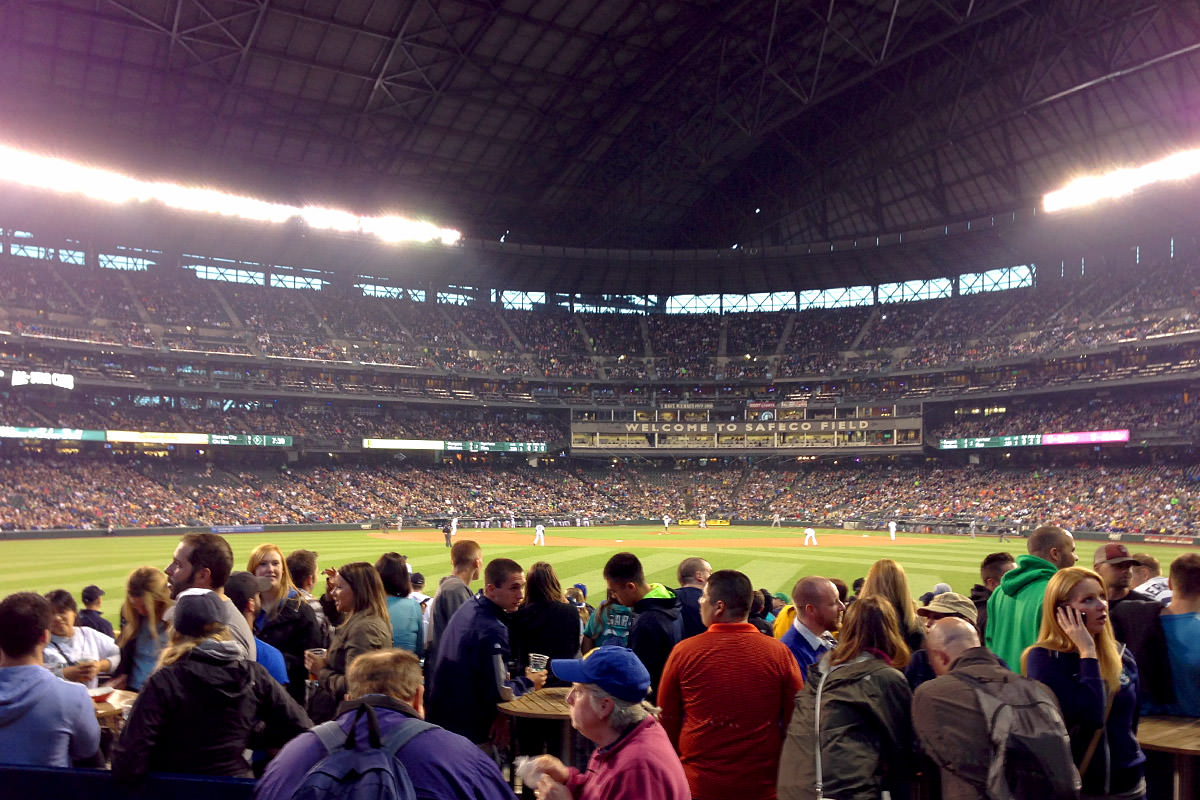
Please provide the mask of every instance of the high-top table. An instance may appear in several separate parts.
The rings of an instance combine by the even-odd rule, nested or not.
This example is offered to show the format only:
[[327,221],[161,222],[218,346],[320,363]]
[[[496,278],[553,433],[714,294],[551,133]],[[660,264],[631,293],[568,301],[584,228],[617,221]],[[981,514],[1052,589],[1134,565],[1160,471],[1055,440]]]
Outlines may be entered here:
[[1185,717],[1167,717],[1149,716],[1140,718],[1138,733],[1139,743],[1143,749],[1174,754],[1176,780],[1175,799],[1180,800],[1194,800],[1198,797],[1196,781],[1200,759],[1200,719]]

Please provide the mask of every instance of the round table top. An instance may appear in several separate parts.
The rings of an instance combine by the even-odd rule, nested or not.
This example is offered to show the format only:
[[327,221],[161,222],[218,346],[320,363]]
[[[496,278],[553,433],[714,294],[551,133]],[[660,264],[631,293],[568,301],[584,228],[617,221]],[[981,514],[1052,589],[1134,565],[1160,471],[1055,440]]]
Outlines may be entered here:
[[498,705],[498,709],[509,716],[525,718],[563,720],[569,719],[570,709],[566,701],[570,687],[551,687],[530,692]]
[[1138,729],[1138,740],[1143,748],[1164,752],[1191,755],[1200,755],[1200,718],[1156,716],[1145,716],[1140,719]]

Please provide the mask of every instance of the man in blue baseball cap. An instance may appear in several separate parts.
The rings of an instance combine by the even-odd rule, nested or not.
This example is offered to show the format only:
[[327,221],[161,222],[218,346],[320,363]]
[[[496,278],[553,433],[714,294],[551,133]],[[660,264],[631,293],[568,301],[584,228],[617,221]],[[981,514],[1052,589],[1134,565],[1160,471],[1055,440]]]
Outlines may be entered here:
[[690,800],[690,792],[682,766],[665,732],[653,715],[657,710],[644,701],[651,685],[649,672],[632,651],[618,646],[603,646],[590,651],[583,659],[558,659],[550,661],[550,669],[558,678],[574,683],[567,697],[573,728],[597,745],[585,772],[566,767],[559,759],[545,754],[534,760],[533,767],[542,774],[536,785],[538,797],[545,800]]

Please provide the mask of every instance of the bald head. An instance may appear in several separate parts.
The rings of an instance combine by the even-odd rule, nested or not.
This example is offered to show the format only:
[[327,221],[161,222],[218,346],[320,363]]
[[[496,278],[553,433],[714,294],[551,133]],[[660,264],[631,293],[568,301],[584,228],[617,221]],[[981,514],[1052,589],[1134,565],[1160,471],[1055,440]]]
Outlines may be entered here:
[[935,673],[940,676],[946,674],[954,662],[965,651],[980,645],[977,629],[970,623],[958,617],[947,617],[936,621],[927,631],[925,639],[925,648],[929,656],[929,661]]
[[1077,562],[1078,558],[1075,552],[1075,540],[1070,532],[1058,526],[1050,525],[1045,525],[1037,528],[1031,533],[1027,542],[1027,549],[1030,554],[1055,564],[1060,569],[1072,566]]
[[829,631],[836,631],[839,627],[841,615],[846,606],[840,600],[837,588],[829,579],[816,576],[801,578],[794,586],[792,592],[792,598],[799,621],[815,634],[820,635]]

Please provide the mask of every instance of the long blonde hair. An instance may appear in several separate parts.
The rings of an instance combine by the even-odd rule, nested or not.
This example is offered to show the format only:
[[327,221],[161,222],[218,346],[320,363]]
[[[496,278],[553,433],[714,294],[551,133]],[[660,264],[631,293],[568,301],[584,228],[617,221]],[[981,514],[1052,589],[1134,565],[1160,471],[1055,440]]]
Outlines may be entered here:
[[922,629],[917,620],[915,604],[912,599],[905,571],[899,563],[891,559],[884,558],[875,562],[868,571],[859,599],[872,595],[881,597],[890,603],[897,616],[897,621],[901,635],[906,636],[910,631]]
[[[156,639],[160,639],[161,630],[165,613],[173,604],[166,574],[161,569],[151,566],[143,566],[133,570],[129,575],[126,582],[126,597],[122,606],[121,616],[124,621],[117,640],[118,645],[123,645],[137,638],[143,621]],[[131,600],[135,598],[143,598],[146,612],[144,616],[134,608]]]
[[200,637],[189,636],[178,632],[172,626],[167,644],[160,653],[154,670],[178,662],[186,656],[202,642],[208,639],[219,641],[231,641],[231,636],[227,627],[222,623],[214,622],[209,625],[207,635]]
[[[1023,652],[1021,659],[1021,674],[1027,675],[1026,665],[1029,652],[1034,646],[1065,653],[1078,652],[1078,648],[1058,622],[1056,615],[1057,608],[1066,604],[1071,593],[1078,584],[1089,577],[1099,584],[1102,597],[1107,597],[1107,589],[1104,579],[1095,571],[1077,566],[1058,570],[1051,578],[1043,595],[1042,618],[1037,641]],[[1117,692],[1120,687],[1120,677],[1123,669],[1121,656],[1109,617],[1100,633],[1094,636],[1100,672],[1110,692]]]
[[296,588],[291,577],[285,556],[279,547],[271,543],[265,543],[256,547],[251,553],[248,560],[246,570],[252,574],[257,574],[256,569],[268,553],[274,553],[280,558],[280,583],[277,596],[269,598],[260,596],[261,606],[269,618],[277,616],[285,601]]

